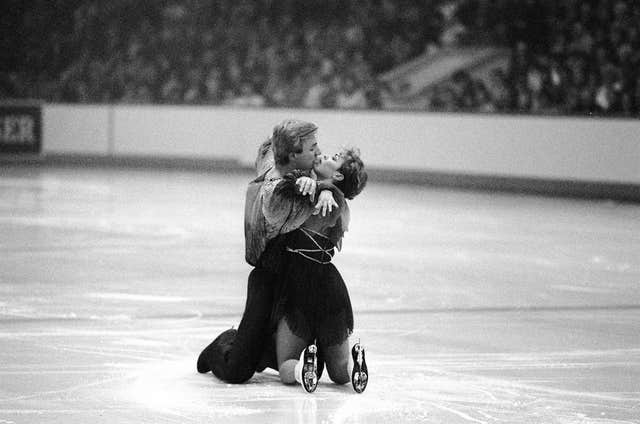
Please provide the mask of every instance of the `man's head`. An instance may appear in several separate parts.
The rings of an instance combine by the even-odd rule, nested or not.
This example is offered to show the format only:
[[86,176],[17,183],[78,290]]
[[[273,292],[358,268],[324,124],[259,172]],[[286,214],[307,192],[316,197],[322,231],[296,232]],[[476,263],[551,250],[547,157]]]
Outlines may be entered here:
[[352,199],[362,191],[366,185],[368,176],[364,168],[364,164],[360,157],[360,153],[358,149],[346,149],[331,157],[327,155],[322,155],[317,158],[314,164],[314,170],[319,179],[332,179],[334,183],[343,193],[347,199]]
[[320,153],[315,133],[318,127],[312,123],[293,119],[282,121],[274,128],[272,138],[273,142],[274,158],[277,166],[282,167],[287,167],[293,169],[311,169],[316,158]]

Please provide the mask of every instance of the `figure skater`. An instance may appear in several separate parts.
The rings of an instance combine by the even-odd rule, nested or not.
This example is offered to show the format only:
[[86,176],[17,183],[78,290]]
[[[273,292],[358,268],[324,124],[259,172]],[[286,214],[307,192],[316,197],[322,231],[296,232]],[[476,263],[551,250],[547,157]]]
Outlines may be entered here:
[[[332,191],[338,192],[331,182],[316,181],[310,177],[310,171],[320,152],[316,135],[318,127],[310,122],[288,119],[275,126],[271,137],[260,146],[255,164],[257,177],[248,184],[245,202],[245,260],[254,267],[249,276],[247,286],[247,297],[244,312],[238,328],[224,331],[200,353],[197,362],[197,370],[201,373],[212,371],[215,376],[229,383],[243,383],[250,379],[254,373],[269,367],[277,370],[275,350],[269,328],[269,320],[273,305],[274,290],[278,282],[277,275],[281,267],[284,253],[284,240],[283,235],[299,227],[317,210],[323,212],[337,205],[333,199]],[[282,190],[277,187],[284,183],[282,176],[296,170],[295,190]],[[317,205],[313,203],[316,192],[319,192]]]
[[[286,255],[280,277],[279,289],[275,296],[271,325],[276,328],[276,349],[279,373],[282,381],[287,384],[300,383],[307,392],[314,392],[318,382],[318,352],[322,351],[329,376],[335,384],[344,384],[350,381],[355,391],[361,393],[367,387],[368,377],[364,348],[357,342],[350,350],[349,337],[353,330],[353,316],[349,293],[342,277],[331,261],[336,249],[341,250],[341,241],[349,223],[349,209],[345,199],[352,199],[362,191],[367,181],[367,173],[357,150],[349,149],[330,157],[324,155],[315,160],[314,170],[319,180],[331,180],[340,191],[334,196],[339,208],[330,210],[327,216],[316,214],[305,221],[303,225],[286,236]],[[285,176],[286,183],[280,185],[278,190],[294,192],[296,173],[290,173]]]

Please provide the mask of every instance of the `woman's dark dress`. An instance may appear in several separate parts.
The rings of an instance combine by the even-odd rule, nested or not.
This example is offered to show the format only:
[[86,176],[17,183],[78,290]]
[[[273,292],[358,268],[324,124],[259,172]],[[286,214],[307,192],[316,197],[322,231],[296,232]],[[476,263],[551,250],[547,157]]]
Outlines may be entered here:
[[294,334],[309,343],[315,342],[324,348],[344,342],[353,330],[353,313],[348,290],[340,273],[330,261],[335,251],[335,246],[329,237],[303,227],[290,233],[287,238],[287,250],[281,275],[280,287],[276,294],[271,323],[274,328],[283,317]]

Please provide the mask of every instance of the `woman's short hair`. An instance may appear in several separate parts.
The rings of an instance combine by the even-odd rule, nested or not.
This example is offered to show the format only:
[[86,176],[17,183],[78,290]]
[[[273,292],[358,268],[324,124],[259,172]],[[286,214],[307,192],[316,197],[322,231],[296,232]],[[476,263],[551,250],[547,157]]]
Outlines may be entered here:
[[367,173],[364,168],[364,164],[360,157],[360,150],[355,148],[344,149],[342,153],[344,160],[343,164],[338,170],[344,177],[342,181],[337,182],[336,186],[341,189],[346,199],[352,199],[362,191],[366,185],[368,177]]

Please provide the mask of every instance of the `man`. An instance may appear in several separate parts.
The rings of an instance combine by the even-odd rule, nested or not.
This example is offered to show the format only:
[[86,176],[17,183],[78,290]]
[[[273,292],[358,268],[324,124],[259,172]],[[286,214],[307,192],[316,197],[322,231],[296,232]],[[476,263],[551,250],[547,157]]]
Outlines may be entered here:
[[278,190],[278,184],[285,174],[298,170],[310,171],[320,151],[316,137],[317,126],[313,123],[296,120],[285,120],[275,127],[271,138],[260,146],[256,163],[257,178],[248,184],[245,202],[245,260],[254,267],[248,278],[247,296],[244,313],[238,328],[225,331],[203,350],[198,359],[197,368],[200,373],[211,371],[219,378],[230,383],[241,383],[250,379],[255,371],[270,367],[277,370],[275,355],[275,349],[270,344],[269,320],[273,304],[274,289],[278,283],[277,276],[284,254],[284,236],[299,227],[317,210],[312,203],[316,192],[321,192],[317,208],[322,208],[323,212],[337,206],[330,191],[336,188],[330,183],[317,182],[310,177],[301,175],[298,180],[299,194],[292,196]]

